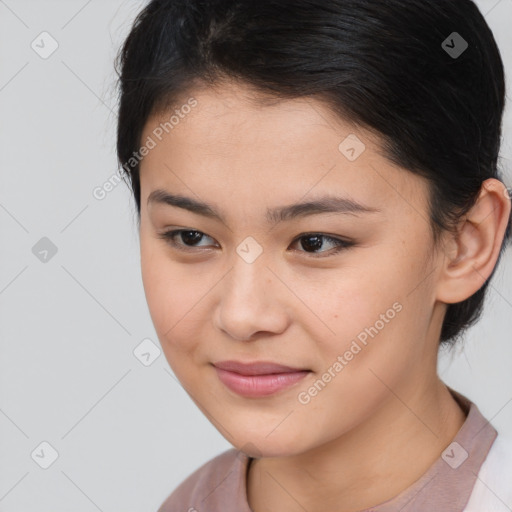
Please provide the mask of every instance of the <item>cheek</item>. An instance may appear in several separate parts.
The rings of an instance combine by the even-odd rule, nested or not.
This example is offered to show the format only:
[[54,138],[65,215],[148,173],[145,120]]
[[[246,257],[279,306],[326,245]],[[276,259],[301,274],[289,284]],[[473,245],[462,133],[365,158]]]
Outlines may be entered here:
[[192,274],[183,266],[171,261],[164,251],[152,251],[141,249],[141,271],[145,294],[152,321],[164,350],[171,349],[191,349],[191,340],[198,339],[194,332],[202,324],[199,322],[191,322],[190,319],[199,312],[201,298],[207,289],[208,283],[202,282],[200,276]]
[[393,304],[402,301],[406,287],[404,280],[400,278],[398,270],[392,267],[380,267],[375,264],[375,253],[366,264],[364,260],[351,267],[345,267],[337,271],[332,270],[320,286],[308,290],[305,294],[308,298],[308,304],[311,308],[327,325],[331,330],[332,335],[341,339],[347,339],[353,337],[360,331],[378,321],[381,315],[389,311],[389,316],[394,316]]
[[327,279],[313,291],[308,291],[308,303],[313,311],[326,325],[316,323],[316,342],[323,345],[322,351],[332,360],[348,351],[347,357],[363,362],[368,358],[383,361],[396,357],[396,363],[412,350],[419,350],[420,343],[414,346],[411,341],[425,335],[431,313],[429,301],[430,294],[429,281],[425,279],[429,271],[424,265],[424,256],[407,251],[404,244],[389,244],[386,248],[383,244],[378,252],[369,250],[358,259],[357,265],[348,266],[337,272],[332,271]]

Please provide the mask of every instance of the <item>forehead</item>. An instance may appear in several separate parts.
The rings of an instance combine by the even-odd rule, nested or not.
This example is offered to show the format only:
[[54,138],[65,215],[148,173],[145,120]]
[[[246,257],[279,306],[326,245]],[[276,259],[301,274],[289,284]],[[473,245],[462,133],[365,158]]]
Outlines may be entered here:
[[204,88],[193,90],[176,101],[171,108],[154,115],[147,122],[141,139],[143,143],[151,138],[155,145],[142,160],[140,167],[143,204],[149,195],[156,188],[203,196],[272,203],[271,198],[276,198],[277,203],[296,201],[308,194],[331,192],[342,193],[379,208],[387,202],[406,197],[413,201],[414,195],[425,194],[425,185],[420,178],[396,166],[384,157],[379,138],[373,133],[336,116],[326,104],[309,98],[278,100],[269,96],[263,97],[252,89],[238,84],[227,84],[214,88]]
[[[287,99],[277,98],[269,93],[256,90],[251,86],[234,81],[229,81],[210,87],[197,87],[175,99],[172,105],[152,115],[147,121],[143,135],[150,135],[157,126],[167,124],[167,129],[163,135],[167,140],[173,138],[176,142],[199,146],[224,144],[228,147],[233,147],[237,143],[241,144],[248,143],[249,147],[256,149],[258,143],[265,144],[267,149],[279,147],[279,141],[286,141],[288,147],[293,146],[302,147],[310,141],[312,146],[317,146],[323,150],[332,148],[332,144],[352,133],[357,133],[364,141],[367,147],[371,145],[373,150],[380,150],[380,141],[377,135],[335,115],[326,103],[310,97]],[[323,145],[318,143],[328,132],[330,136]],[[188,106],[191,102],[195,103],[192,109]]]

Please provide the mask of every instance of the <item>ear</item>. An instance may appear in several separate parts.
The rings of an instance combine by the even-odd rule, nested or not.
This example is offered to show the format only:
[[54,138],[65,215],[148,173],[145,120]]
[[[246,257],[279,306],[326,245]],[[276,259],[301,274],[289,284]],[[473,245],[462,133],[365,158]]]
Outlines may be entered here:
[[491,178],[483,183],[476,203],[459,224],[457,235],[450,235],[443,257],[442,267],[437,285],[437,300],[449,304],[463,301],[471,296],[480,289],[492,273],[499,255],[510,216],[511,208],[511,200],[508,190],[501,181]]

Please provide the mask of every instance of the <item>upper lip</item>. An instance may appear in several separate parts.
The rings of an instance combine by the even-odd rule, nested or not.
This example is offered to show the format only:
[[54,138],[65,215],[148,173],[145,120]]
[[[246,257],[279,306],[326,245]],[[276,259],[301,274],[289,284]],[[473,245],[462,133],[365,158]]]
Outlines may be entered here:
[[246,363],[230,360],[228,361],[224,361],[213,363],[215,367],[245,375],[258,375],[273,374],[288,373],[302,371],[309,371],[302,368],[294,368],[279,364],[267,361]]

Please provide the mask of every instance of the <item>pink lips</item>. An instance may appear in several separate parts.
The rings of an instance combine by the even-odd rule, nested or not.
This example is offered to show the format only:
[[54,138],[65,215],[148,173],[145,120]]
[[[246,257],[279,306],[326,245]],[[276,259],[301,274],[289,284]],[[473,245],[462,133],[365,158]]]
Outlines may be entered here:
[[296,383],[305,377],[310,371],[277,364],[270,362],[243,363],[235,361],[224,361],[214,364],[220,380],[230,389],[238,394],[247,397],[256,397],[267,396],[289,387]]

